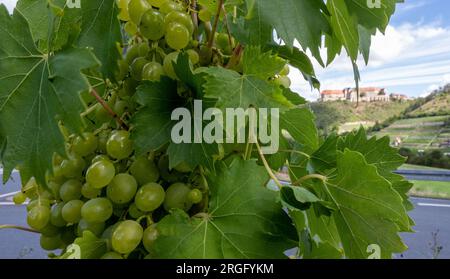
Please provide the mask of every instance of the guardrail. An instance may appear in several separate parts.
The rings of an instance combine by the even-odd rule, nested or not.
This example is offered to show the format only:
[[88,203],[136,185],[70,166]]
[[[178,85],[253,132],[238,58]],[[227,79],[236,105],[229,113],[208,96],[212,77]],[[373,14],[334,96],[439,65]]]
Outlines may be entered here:
[[428,181],[439,181],[450,182],[450,171],[444,171],[446,170],[441,171],[429,170],[401,170],[401,169],[394,172],[403,176],[407,179],[409,180]]

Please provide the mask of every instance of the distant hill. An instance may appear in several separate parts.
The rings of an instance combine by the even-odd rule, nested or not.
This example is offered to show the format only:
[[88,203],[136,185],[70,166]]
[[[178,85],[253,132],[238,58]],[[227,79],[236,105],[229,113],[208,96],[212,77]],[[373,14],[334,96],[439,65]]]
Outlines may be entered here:
[[420,98],[415,101],[405,112],[405,115],[411,117],[422,117],[427,116],[446,115],[450,115],[450,84],[447,85],[437,90],[433,91],[430,95],[425,98]]
[[[343,101],[337,101],[333,102],[316,102],[310,103],[311,109],[315,112],[316,118],[316,123],[318,127],[322,132],[327,134],[333,131],[345,131],[352,128],[356,128],[361,124],[367,126],[371,126],[378,122],[380,123],[395,116],[400,116],[405,109],[411,106],[414,101],[392,102],[373,102],[359,103],[358,107],[355,103]],[[342,126],[349,126],[347,128],[342,129]]]

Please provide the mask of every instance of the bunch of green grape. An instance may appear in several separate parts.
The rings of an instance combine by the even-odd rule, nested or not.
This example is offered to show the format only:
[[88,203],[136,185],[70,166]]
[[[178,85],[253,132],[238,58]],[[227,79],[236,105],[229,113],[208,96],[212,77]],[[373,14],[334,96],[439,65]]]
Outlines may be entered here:
[[[106,103],[100,103],[88,91],[81,94],[88,109],[82,114],[88,126],[81,135],[69,134],[61,122],[61,130],[66,139],[66,155],[55,154],[53,160],[53,171],[48,173],[46,185],[39,185],[33,178],[23,186],[22,191],[13,198],[16,203],[21,204],[27,201],[27,222],[31,228],[41,233],[40,243],[43,249],[50,251],[61,249],[63,251],[87,230],[107,242],[108,251],[102,258],[153,258],[152,245],[158,236],[157,223],[172,210],[181,209],[191,215],[206,211],[208,202],[208,188],[203,168],[192,169],[185,161],[171,170],[166,146],[139,156],[135,152],[128,128],[119,122],[127,123],[139,108],[134,97],[138,86],[144,82],[158,82],[164,75],[177,83],[178,93],[181,97],[192,97],[193,92],[177,78],[173,65],[181,52],[186,53],[193,68],[215,65],[225,66],[230,60],[236,46],[234,39],[226,32],[218,28],[212,40],[196,29],[210,28],[213,17],[208,10],[200,6],[194,8],[187,5],[185,1],[161,0],[116,0],[120,11],[119,16],[124,32],[123,58],[118,62],[119,66],[115,82],[105,82],[99,93]],[[281,79],[286,73],[280,73]]]
[[102,141],[98,135],[88,131],[80,135],[68,136],[67,148],[68,158],[54,155],[53,174],[48,176],[48,187],[39,186],[33,178],[23,187],[22,191],[14,197],[14,201],[19,204],[29,199],[27,206],[27,224],[41,233],[40,244],[43,249],[48,250],[64,249],[87,230],[97,236],[106,240],[108,244],[108,251],[102,258],[152,258],[152,244],[158,236],[155,224],[173,209],[181,209],[193,215],[202,209],[206,188],[198,172],[194,172],[184,162],[171,171],[165,149],[138,157],[134,155],[133,145],[127,130],[113,130],[108,132],[107,141]]

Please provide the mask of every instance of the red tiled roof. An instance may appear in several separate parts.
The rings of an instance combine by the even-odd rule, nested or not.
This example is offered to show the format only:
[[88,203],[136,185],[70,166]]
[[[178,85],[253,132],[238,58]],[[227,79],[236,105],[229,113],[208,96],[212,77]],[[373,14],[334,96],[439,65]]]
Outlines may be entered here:
[[380,91],[383,89],[376,87],[363,87],[358,91],[363,92],[369,92]]
[[343,94],[343,91],[341,90],[325,90],[320,93],[323,95],[339,95]]

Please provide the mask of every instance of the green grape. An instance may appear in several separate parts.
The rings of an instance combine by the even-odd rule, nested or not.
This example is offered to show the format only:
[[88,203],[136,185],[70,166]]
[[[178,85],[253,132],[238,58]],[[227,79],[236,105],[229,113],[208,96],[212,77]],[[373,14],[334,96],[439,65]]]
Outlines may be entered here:
[[175,51],[175,52],[170,53],[164,58],[163,67],[164,71],[170,78],[174,79],[178,79],[178,78],[173,67],[173,63],[175,62],[176,63],[178,56],[179,52]]
[[[100,154],[102,155],[97,155],[91,160],[91,164],[93,164],[100,161],[105,160],[109,161],[111,159],[106,155]],[[105,145],[107,140],[106,138]]]
[[[128,73],[128,63],[124,60],[119,60],[118,62],[118,66],[119,70],[116,72],[116,76],[117,80],[121,80],[125,79]],[[86,95],[89,96],[90,100],[90,102],[85,102],[88,103],[94,102],[95,98],[92,94],[91,95],[90,93]]]
[[130,17],[128,13],[128,5],[130,0],[118,0],[117,3],[118,1],[117,5],[120,10],[120,12],[118,16],[119,19],[123,21],[129,21],[130,19]]
[[225,33],[220,33],[216,34],[216,44],[218,48],[222,50],[222,52],[226,55],[230,55],[232,51],[229,41],[228,35]]
[[137,189],[137,183],[135,178],[128,174],[123,173],[116,175],[107,188],[107,197],[113,202],[117,204],[123,204],[127,203],[133,199],[136,193]]
[[64,159],[62,163],[61,164],[61,171],[64,176],[68,178],[74,178],[81,177],[84,168],[85,168],[86,164],[82,157],[76,154],[71,154],[68,159]]
[[64,202],[66,202],[79,199],[81,196],[81,191],[82,185],[80,181],[79,180],[71,179],[66,182],[61,186],[59,194],[61,198]]
[[164,207],[166,211],[170,211],[172,209],[181,209],[185,211],[187,211],[191,208],[192,204],[193,203],[188,200],[188,194],[190,193],[191,189],[186,184],[182,183],[177,183],[173,184],[167,189],[165,198],[164,203]]
[[18,205],[22,204],[26,201],[27,197],[23,192],[20,192],[15,195],[14,194],[13,201],[16,205]]
[[59,249],[62,245],[63,244],[59,235],[55,236],[49,236],[41,235],[40,240],[40,245],[42,249],[49,251],[51,251]]
[[152,7],[146,2],[148,1],[144,0],[130,0],[128,7],[128,11],[131,21],[132,21],[138,26],[139,26],[141,19],[142,15],[148,10]]
[[150,9],[142,16],[141,23],[139,29],[140,29],[140,33],[146,38],[153,41],[156,41],[160,39],[164,36],[165,32],[164,23],[164,18],[162,14],[158,11],[151,9]]
[[275,84],[279,85],[286,88],[289,88],[291,84],[291,80],[286,76],[280,76],[274,80]]
[[49,191],[45,189],[39,188],[39,195],[38,195],[40,199],[54,200],[55,198],[53,194]]
[[128,107],[128,102],[127,102],[123,100],[117,100],[114,105],[113,109],[116,114],[120,117],[123,115]]
[[61,213],[64,220],[68,223],[73,223],[71,224],[78,223],[81,219],[81,209],[84,203],[80,200],[72,200],[68,202],[67,202],[62,209]]
[[160,6],[160,12],[164,13],[162,14],[167,14],[173,11],[183,11],[184,9],[184,7],[180,4],[176,2],[169,0],[168,0]]
[[204,22],[209,22],[211,19],[212,15],[210,11],[206,9],[201,9],[198,14],[199,19]]
[[142,211],[147,212],[153,211],[159,207],[164,201],[165,195],[164,188],[160,185],[156,183],[148,183],[141,187],[137,192],[135,198],[135,203],[138,209]]
[[66,245],[69,245],[73,243],[77,236],[75,232],[75,226],[69,226],[64,228],[62,233],[61,234],[61,238],[62,242]]
[[142,72],[145,65],[149,62],[146,58],[142,57],[137,57],[133,62],[130,67],[131,67],[131,74],[134,79],[139,81],[142,80]]
[[53,225],[49,222],[45,227],[39,230],[40,233],[46,236],[52,237],[53,236],[60,235],[58,234],[62,231],[61,230],[60,228]]
[[77,235],[81,237],[82,236],[84,231],[89,231],[98,237],[101,236],[104,231],[105,227],[105,223],[104,222],[94,223],[90,223],[83,219],[81,219],[78,224],[77,229]]
[[74,140],[72,144],[72,150],[76,153],[81,156],[85,156],[90,154],[94,152],[97,148],[98,144],[98,140],[96,136],[92,133],[88,132],[82,134],[82,136],[77,136]]
[[198,52],[192,49],[190,49],[186,51],[189,56],[190,62],[194,65],[198,64],[200,60],[200,58]]
[[177,23],[181,24],[187,28],[189,32],[190,35],[192,35],[194,31],[194,25],[192,19],[189,14],[178,11],[172,11],[165,16],[164,19],[165,28],[167,29],[170,25],[172,23]]
[[[102,130],[98,135],[98,151],[103,152],[101,153],[106,153],[106,144],[110,134],[110,132],[106,130]],[[96,162],[92,162],[92,164],[94,163]]]
[[106,228],[102,234],[101,237],[102,240],[105,240],[107,247],[108,250],[112,250],[111,240],[112,234],[117,227],[121,222],[118,222]]
[[287,63],[281,71],[280,71],[279,75],[281,76],[285,76],[289,75],[290,71],[290,68],[288,64]]
[[192,189],[188,194],[188,199],[191,203],[196,204],[200,203],[202,201],[203,197],[203,196],[202,192],[198,189]]
[[136,205],[135,203],[132,203],[129,208],[128,211],[128,213],[132,218],[137,219],[142,216],[146,214],[145,213],[139,210]]
[[110,260],[119,259],[124,259],[119,253],[115,252],[108,252],[103,255],[102,255],[100,259],[106,259]]
[[55,204],[51,210],[50,221],[51,224],[57,227],[63,227],[67,224],[63,217],[62,216],[62,208],[63,208],[65,204],[63,201],[62,203]]
[[111,202],[106,198],[96,198],[88,201],[84,204],[81,210],[81,215],[83,219],[87,222],[92,223],[97,223],[104,222],[112,216],[113,212],[113,207]]
[[149,252],[151,252],[151,249],[159,234],[157,229],[155,225],[151,225],[145,229],[143,235],[143,239],[142,241],[145,249]]
[[81,189],[81,192],[82,196],[88,199],[92,199],[97,197],[100,196],[101,192],[101,189],[96,188],[92,187],[89,183],[84,183]]
[[161,7],[164,3],[168,1],[169,0],[147,0],[148,3],[154,7],[158,7],[157,8]]
[[144,66],[142,76],[142,80],[159,81],[162,74],[163,76],[164,72],[163,68],[160,63],[154,62],[150,62]]
[[113,164],[108,160],[102,160],[92,164],[88,169],[86,173],[86,180],[92,187],[97,188],[102,188],[108,185],[115,176],[115,168]]
[[183,161],[184,162],[182,162],[175,167],[173,168],[177,171],[182,173],[186,173],[191,172],[193,171],[191,167],[187,163]]
[[135,23],[134,23],[130,21],[128,21],[124,26],[125,33],[126,31],[130,36],[134,36],[138,31],[138,28]]
[[172,22],[167,26],[166,31],[166,41],[169,47],[173,49],[178,50],[185,48],[189,44],[190,36],[189,30],[183,25],[178,23]]
[[118,160],[124,159],[128,157],[132,154],[133,150],[133,146],[132,142],[129,137],[129,132],[124,130],[117,130],[112,132],[110,137],[107,142],[107,146],[106,147],[108,155],[115,159],[120,159]]
[[50,181],[49,180],[48,187],[56,200],[60,200],[60,194],[59,196],[60,189],[62,184],[58,183],[55,181]]
[[27,222],[30,227],[34,229],[39,230],[45,227],[49,223],[50,219],[50,210],[49,206],[37,205],[30,210],[27,215]]
[[51,200],[43,199],[36,198],[32,200],[26,205],[27,211],[29,211],[33,208],[38,205],[41,205],[45,206],[50,207],[51,202],[49,201]]
[[137,181],[139,185],[144,185],[144,184],[157,181],[159,177],[159,171],[153,161],[151,161],[144,157],[138,157],[131,165],[129,171],[130,169],[130,172],[134,177]]
[[113,232],[111,239],[112,246],[115,251],[122,254],[127,254],[133,251],[140,243],[142,239],[143,235],[143,229],[140,224],[135,221],[129,220],[121,222]]

